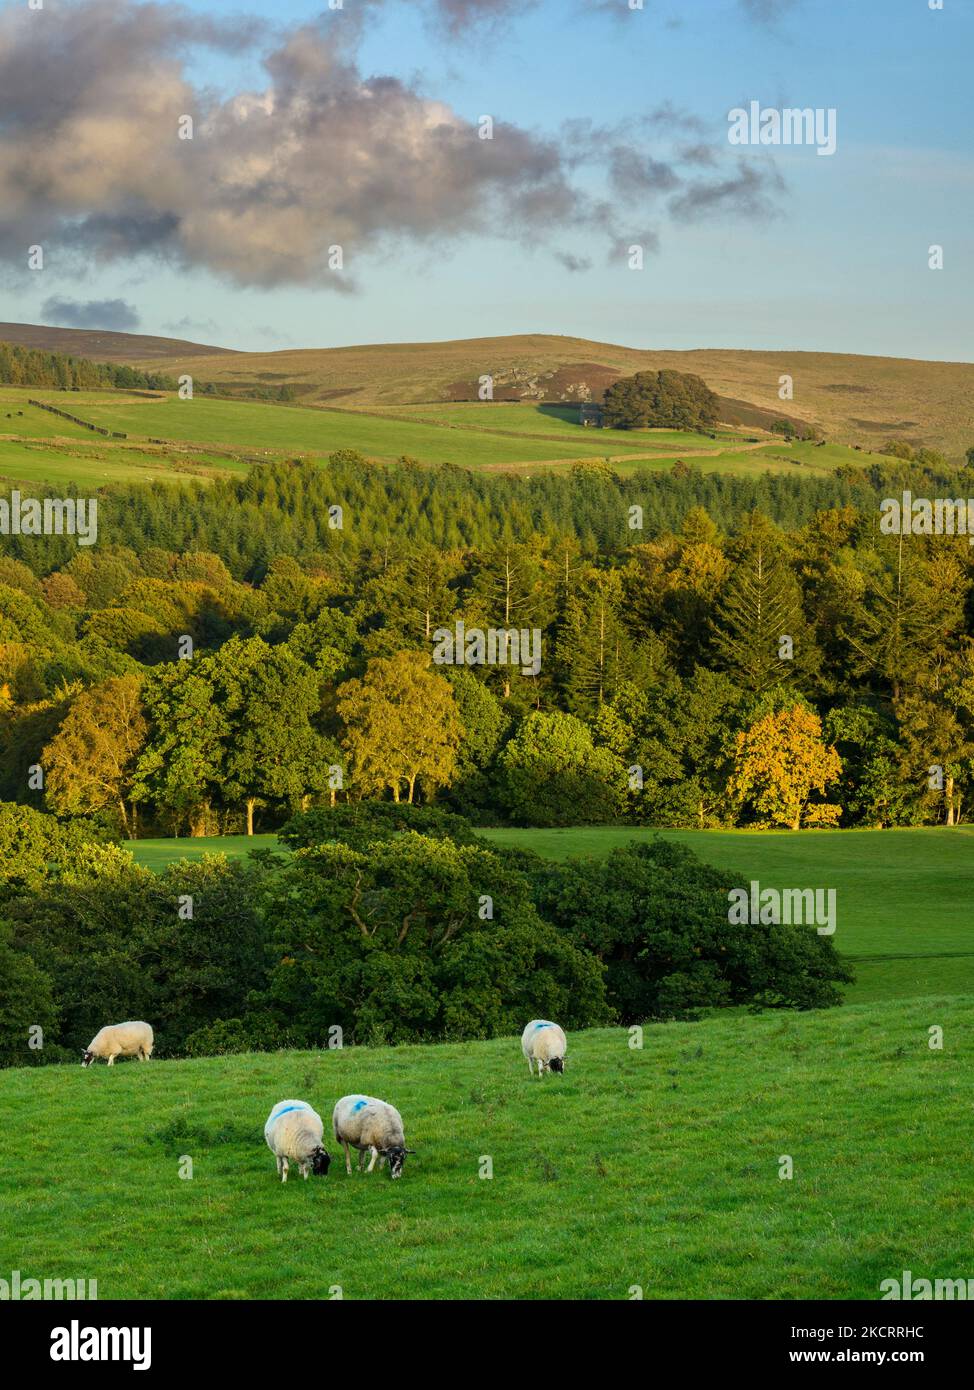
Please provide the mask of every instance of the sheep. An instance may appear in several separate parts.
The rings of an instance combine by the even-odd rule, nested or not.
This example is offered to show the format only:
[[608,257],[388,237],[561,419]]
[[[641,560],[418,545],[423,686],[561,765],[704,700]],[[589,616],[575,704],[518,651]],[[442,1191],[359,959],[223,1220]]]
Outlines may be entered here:
[[545,1020],[532,1020],[525,1028],[522,1035],[522,1052],[528,1061],[530,1074],[534,1075],[534,1063],[537,1062],[539,1079],[547,1069],[560,1074],[564,1072],[567,1043],[566,1035],[559,1025]]
[[279,1102],[273,1107],[264,1128],[265,1139],[276,1159],[278,1172],[282,1182],[286,1183],[289,1169],[289,1160],[297,1163],[302,1176],[306,1181],[311,1171],[316,1175],[327,1175],[331,1159],[321,1142],[323,1137],[323,1121],[314,1109],[303,1100],[287,1099]]
[[142,1061],[147,1061],[154,1048],[154,1035],[150,1025],[141,1021],[132,1021],[114,1025],[105,1026],[93,1038],[83,1056],[82,1067],[88,1067],[96,1057],[106,1058],[109,1066],[113,1065],[117,1057],[137,1057]]
[[337,1102],[333,1114],[333,1124],[336,1141],[344,1145],[347,1173],[351,1174],[349,1146],[359,1149],[358,1167],[360,1171],[365,1152],[371,1150],[372,1157],[366,1172],[371,1173],[378,1157],[380,1166],[388,1159],[391,1178],[396,1179],[402,1176],[405,1156],[416,1151],[405,1147],[402,1117],[396,1108],[385,1102],[368,1096],[353,1094],[344,1097]]

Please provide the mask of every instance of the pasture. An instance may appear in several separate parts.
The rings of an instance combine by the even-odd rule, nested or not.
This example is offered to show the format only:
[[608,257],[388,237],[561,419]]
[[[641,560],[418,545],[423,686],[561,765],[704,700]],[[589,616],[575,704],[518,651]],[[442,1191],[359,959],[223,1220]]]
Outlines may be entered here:
[[[0,1073],[0,1106],[8,1116],[31,1116],[0,1128],[0,1267],[30,1277],[97,1279],[100,1299],[329,1298],[339,1285],[344,1299],[627,1299],[637,1284],[647,1298],[879,1298],[881,1281],[909,1268],[916,1277],[956,1277],[970,1266],[969,1119],[974,1093],[974,999],[936,999],[875,1004],[802,1015],[735,1016],[645,1028],[642,1049],[630,1048],[626,1029],[595,1030],[570,1036],[567,1073],[532,1081],[515,1038],[460,1044],[245,1055],[197,1060],[8,1070]],[[353,1090],[380,1095],[400,1107],[412,1156],[398,1183],[381,1173],[347,1175],[329,1131],[336,1098]],[[322,1114],[333,1162],[329,1176],[280,1183],[261,1131],[272,1104],[285,1097],[306,1098]],[[928,1048],[930,1025],[944,1027],[943,1051]],[[778,1176],[782,1154],[793,1159],[793,1178]]]
[[[0,477],[11,482],[101,487],[114,482],[202,479],[246,471],[251,465],[299,456],[320,461],[339,449],[354,449],[383,464],[405,455],[431,466],[449,463],[466,468],[522,473],[569,470],[575,463],[606,461],[619,473],[671,469],[678,458],[705,471],[756,477],[768,471],[791,474],[798,466],[811,474],[829,472],[844,462],[862,466],[864,456],[842,445],[791,445],[763,434],[761,443],[749,442],[742,433],[722,428],[716,436],[672,430],[621,431],[586,428],[578,423],[575,407],[537,404],[464,403],[369,411],[221,399],[199,395],[186,402],[171,394],[141,395],[119,391],[64,392],[10,387],[0,389]],[[109,439],[27,404],[28,395],[59,407],[94,425],[124,434],[126,439]]]
[[[662,830],[638,827],[583,827],[567,829],[499,829],[480,832],[494,842],[525,847],[545,856],[602,855],[631,840],[652,839],[656,834],[685,843],[704,861],[740,873],[744,881],[757,880],[764,887],[835,888],[837,910],[836,947],[852,964],[857,982],[844,988],[847,1003],[932,995],[974,994],[974,929],[968,905],[974,896],[974,826],[954,828],[781,832]],[[243,854],[251,848],[276,846],[275,836],[139,841],[133,846],[136,859],[157,872],[178,858],[216,852]]]

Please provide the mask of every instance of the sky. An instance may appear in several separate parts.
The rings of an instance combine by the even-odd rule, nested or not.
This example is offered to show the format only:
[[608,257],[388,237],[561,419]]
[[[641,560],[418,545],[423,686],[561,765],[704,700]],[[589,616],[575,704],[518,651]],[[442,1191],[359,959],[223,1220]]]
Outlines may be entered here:
[[[546,332],[646,348],[799,349],[974,361],[974,0],[813,0],[643,0],[489,0],[330,0],[188,0],[181,4],[124,0],[0,0],[0,320],[120,329],[255,350]],[[810,144],[731,144],[731,111],[809,108],[834,121],[834,154]],[[942,268],[931,268],[931,247],[942,247]]]

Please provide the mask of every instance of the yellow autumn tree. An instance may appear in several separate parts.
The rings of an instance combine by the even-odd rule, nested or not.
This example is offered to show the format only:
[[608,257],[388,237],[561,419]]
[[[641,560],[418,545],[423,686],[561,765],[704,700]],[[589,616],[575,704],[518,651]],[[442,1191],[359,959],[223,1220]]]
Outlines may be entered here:
[[438,787],[450,784],[463,731],[450,682],[429,670],[430,658],[424,653],[403,651],[390,658],[371,659],[363,679],[348,681],[337,690],[337,709],[345,727],[342,742],[351,757],[358,787],[366,793],[390,789],[397,803],[404,789],[411,804],[419,780],[428,796]]
[[737,734],[733,772],[728,783],[728,794],[742,806],[750,805],[759,816],[794,830],[807,826],[830,826],[837,822],[841,814],[841,806],[811,799],[816,795],[824,796],[827,786],[837,779],[843,767],[835,748],[824,743],[820,716],[799,705],[765,715],[747,730]]

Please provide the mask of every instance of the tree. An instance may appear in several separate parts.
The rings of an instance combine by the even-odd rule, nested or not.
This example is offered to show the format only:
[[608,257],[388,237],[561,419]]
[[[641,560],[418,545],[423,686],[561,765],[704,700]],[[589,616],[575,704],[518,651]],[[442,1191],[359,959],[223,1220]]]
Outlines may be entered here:
[[881,679],[896,699],[929,663],[935,650],[948,644],[956,630],[962,625],[963,601],[969,585],[952,554],[939,552],[926,562],[915,538],[900,535],[876,546],[874,567],[868,578],[864,600],[852,608],[842,625],[842,634],[852,650],[854,671]]
[[701,378],[693,374],[663,370],[656,372],[642,372],[616,382],[604,392],[603,417],[605,425],[614,428],[669,428],[685,430],[710,429],[717,423],[719,404],[718,399]]
[[[607,1018],[600,964],[536,914],[528,880],[492,850],[409,833],[377,840],[362,850],[329,843],[300,852],[268,882],[263,904],[276,959],[264,1004],[288,1032],[291,1045],[306,1047],[326,1044],[332,1026],[342,1026],[348,1039],[360,1043],[414,1042],[427,1038],[487,1038],[516,1032],[527,1016],[559,1017],[570,1027],[590,1026]],[[489,915],[484,912],[484,894],[492,900]]]
[[627,1025],[653,1018],[684,1017],[703,1007],[746,1004],[798,1008],[820,1007],[841,1002],[835,983],[851,979],[829,939],[809,928],[753,923],[744,930],[728,921],[728,873],[700,862],[687,847],[658,840],[617,848],[604,860],[569,859],[562,864],[545,864],[539,872],[538,906],[543,916],[557,925],[581,949],[592,954],[605,966],[607,998],[620,1023]]
[[817,667],[817,654],[812,635],[804,616],[800,587],[783,555],[781,537],[762,515],[754,514],[739,546],[737,557],[719,606],[715,646],[729,675],[744,688],[759,693],[812,671]]
[[[54,1002],[52,983],[49,977],[28,954],[13,945],[11,928],[0,922],[0,1066],[24,1066],[43,1060],[43,1050],[56,1035],[58,1011]],[[36,1038],[41,1046],[30,1047],[31,1038]]]
[[352,758],[355,780],[365,793],[390,789],[394,800],[399,801],[404,787],[411,804],[419,781],[428,798],[438,787],[450,784],[463,731],[450,682],[429,670],[431,658],[423,653],[403,651],[390,658],[375,658],[369,662],[363,680],[352,680],[339,687],[337,709],[344,725],[343,743]]
[[177,828],[188,825],[191,836],[204,836],[210,827],[211,804],[222,784],[227,726],[225,713],[217,703],[212,671],[202,662],[182,661],[154,668],[144,680],[143,701],[149,728],[146,744],[137,763],[131,795],[138,802],[151,801],[170,818]]
[[145,742],[148,728],[141,706],[140,693],[141,681],[136,675],[113,678],[77,695],[58,731],[40,757],[46,773],[46,801],[55,813],[67,815],[91,815],[109,808],[117,809],[124,833],[133,839],[137,833],[137,804],[128,807],[136,761]]
[[257,805],[269,801],[284,801],[295,810],[304,796],[327,786],[328,751],[312,724],[319,707],[318,675],[285,645],[271,647],[260,638],[233,638],[207,660],[212,670],[215,695],[226,723],[226,745],[223,761],[222,795],[230,804],[245,803],[247,836],[254,834],[254,812]]
[[523,719],[512,739],[506,745],[498,760],[499,798],[510,816],[518,824],[553,825],[596,823],[617,818],[621,813],[625,791],[625,770],[621,760],[607,748],[596,748],[589,727],[573,716],[557,712],[548,713],[533,711]]
[[797,704],[789,708],[770,712],[736,737],[734,770],[728,784],[728,793],[742,806],[751,805],[758,815],[797,831],[803,824],[822,826],[835,824],[841,813],[841,806],[814,801],[813,794],[824,795],[827,786],[838,778],[843,767],[835,747],[827,746],[822,739],[822,725],[819,716],[807,708]]

